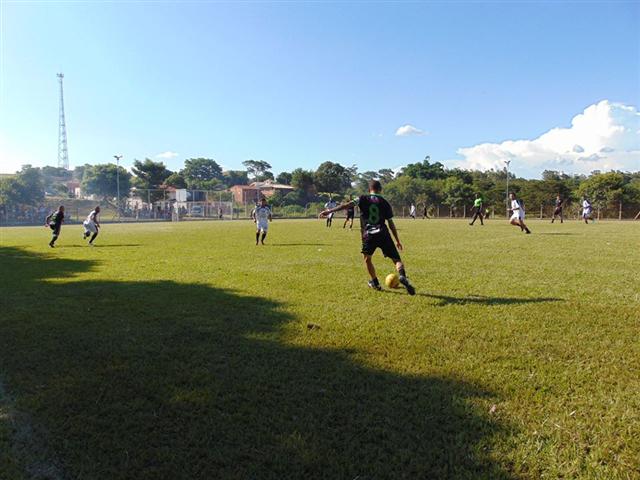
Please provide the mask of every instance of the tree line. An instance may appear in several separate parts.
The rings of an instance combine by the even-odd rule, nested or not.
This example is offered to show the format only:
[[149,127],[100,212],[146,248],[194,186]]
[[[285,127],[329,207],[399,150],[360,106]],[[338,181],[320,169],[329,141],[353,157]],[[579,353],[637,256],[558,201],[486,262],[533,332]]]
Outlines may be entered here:
[[[223,190],[235,185],[268,180],[293,187],[289,193],[278,192],[269,199],[272,204],[279,207],[301,208],[310,203],[326,201],[330,195],[338,200],[365,192],[370,179],[378,179],[383,183],[385,197],[395,206],[407,206],[413,203],[428,208],[443,204],[454,216],[471,205],[476,194],[482,195],[486,206],[498,211],[505,206],[507,174],[505,170],[478,171],[449,168],[427,157],[422,161],[409,164],[398,171],[387,169],[359,172],[356,166],[347,167],[335,162],[324,162],[314,170],[298,168],[290,172],[283,171],[274,176],[271,164],[262,160],[248,160],[243,162],[244,170],[224,171],[215,160],[207,158],[191,158],[184,161],[183,168],[172,172],[164,163],[147,159],[134,161],[131,171],[112,163],[80,166],[71,171],[54,167],[35,168],[27,165],[14,175],[0,178],[0,203],[34,205],[43,201],[45,195],[66,195],[66,182],[73,180],[80,182],[83,193],[113,200],[117,194],[116,176],[119,176],[121,197],[139,194],[144,199],[159,200],[163,195],[162,190],[170,187],[197,190]],[[597,208],[613,210],[624,206],[625,210],[637,212],[640,208],[640,172],[595,171],[588,175],[570,175],[555,171],[543,171],[541,179],[523,179],[509,173],[509,188],[531,209],[551,207],[558,193],[570,204],[586,196]]]

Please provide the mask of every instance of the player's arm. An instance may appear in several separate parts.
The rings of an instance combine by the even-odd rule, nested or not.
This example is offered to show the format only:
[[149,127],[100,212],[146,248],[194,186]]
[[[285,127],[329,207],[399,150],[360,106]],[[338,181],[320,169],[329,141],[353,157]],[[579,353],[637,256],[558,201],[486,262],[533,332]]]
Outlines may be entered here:
[[340,205],[330,209],[326,209],[321,212],[320,212],[319,216],[320,218],[325,217],[330,214],[339,211],[347,209],[351,205],[356,205],[355,201],[351,201]]
[[268,219],[271,223],[272,219],[272,213],[270,208],[269,210]]
[[48,215],[45,219],[45,227],[48,227],[49,222],[53,214],[52,213]]
[[387,222],[390,230],[396,242],[396,245],[399,250],[403,250],[403,247],[400,241],[396,227],[394,222],[392,218],[388,218]]
[[251,212],[250,216],[254,223],[256,222],[256,211],[254,208]]

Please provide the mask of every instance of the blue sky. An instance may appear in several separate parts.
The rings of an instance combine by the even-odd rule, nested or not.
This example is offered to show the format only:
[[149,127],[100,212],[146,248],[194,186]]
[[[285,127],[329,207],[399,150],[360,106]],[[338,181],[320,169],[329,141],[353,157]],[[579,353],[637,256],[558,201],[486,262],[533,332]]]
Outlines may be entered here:
[[[530,161],[532,152],[556,157],[560,170],[577,171],[601,166],[640,170],[640,116],[640,2],[464,2],[404,3],[331,2],[229,3],[207,2],[2,2],[2,50],[0,139],[2,172],[15,171],[21,163],[56,164],[58,107],[56,71],[64,71],[70,166],[110,161],[113,153],[123,153],[125,162],[166,153],[165,164],[176,170],[187,157],[206,156],[233,170],[245,159],[264,159],[272,164],[275,172],[301,167],[312,168],[327,160],[358,166],[361,171],[403,165],[429,156],[450,166],[489,168],[508,156],[517,174],[536,178],[548,165],[542,157]],[[553,128],[567,128],[562,143],[539,138]],[[397,129],[408,124],[424,133],[398,137]],[[586,119],[577,127],[570,122],[578,114]],[[623,138],[612,133],[618,126],[627,132]],[[599,144],[587,145],[593,136],[604,138]],[[529,143],[512,145],[515,139]]]

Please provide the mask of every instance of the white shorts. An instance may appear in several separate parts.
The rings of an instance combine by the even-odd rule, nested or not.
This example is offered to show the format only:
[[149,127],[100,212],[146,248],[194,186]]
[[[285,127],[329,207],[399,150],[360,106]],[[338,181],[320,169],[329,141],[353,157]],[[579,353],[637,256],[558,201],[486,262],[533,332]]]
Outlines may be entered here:
[[268,221],[257,221],[256,223],[257,231],[267,232],[268,228]]
[[86,219],[83,223],[83,226],[85,230],[85,232],[96,233],[98,232],[98,229],[95,223],[94,222],[86,221]]
[[510,221],[517,220],[524,220],[524,212],[517,212],[517,211],[513,213],[510,219]]
[[587,218],[591,217],[592,211],[593,210],[588,209],[587,210],[583,210],[582,216],[583,218]]

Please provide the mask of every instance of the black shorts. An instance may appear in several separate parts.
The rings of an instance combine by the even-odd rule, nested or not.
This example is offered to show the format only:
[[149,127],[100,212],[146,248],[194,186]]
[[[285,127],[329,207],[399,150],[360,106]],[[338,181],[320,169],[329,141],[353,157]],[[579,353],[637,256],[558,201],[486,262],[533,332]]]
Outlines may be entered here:
[[556,207],[554,211],[554,215],[558,215],[562,214],[562,207]]
[[355,213],[356,212],[347,210],[346,217],[348,219],[354,219],[355,215]]
[[61,225],[59,224],[55,224],[51,223],[53,224],[49,224],[50,229],[52,230],[53,234],[59,235],[61,227]]
[[377,248],[381,249],[384,256],[398,262],[400,260],[400,256],[395,244],[388,231],[382,231],[375,234],[369,234],[368,232],[364,232],[362,236],[362,248],[361,253],[368,256],[373,255]]

